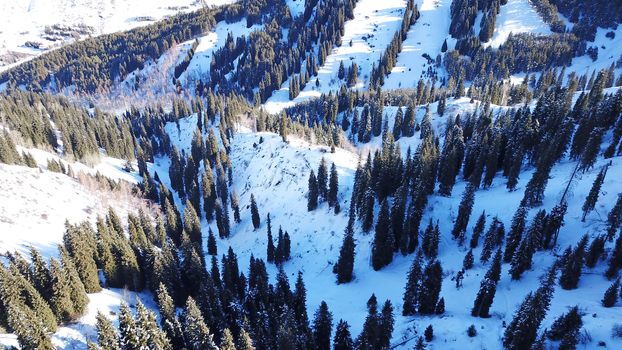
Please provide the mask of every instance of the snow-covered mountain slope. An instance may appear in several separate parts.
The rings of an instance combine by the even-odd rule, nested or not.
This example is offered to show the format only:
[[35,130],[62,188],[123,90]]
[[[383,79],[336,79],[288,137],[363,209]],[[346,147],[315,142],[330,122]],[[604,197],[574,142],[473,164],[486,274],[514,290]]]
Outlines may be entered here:
[[398,56],[397,63],[385,81],[384,88],[388,89],[401,88],[411,88],[416,86],[420,78],[426,80],[424,75],[427,71],[429,67],[433,68],[435,62],[430,62],[422,55],[427,54],[434,61],[439,53],[440,54],[443,42],[446,38],[450,44],[453,40],[449,36],[450,12],[451,0],[424,0],[416,2],[420,13],[420,18],[410,29],[404,42],[402,50]]
[[[233,246],[243,271],[248,268],[249,256],[266,259],[266,214],[271,215],[273,234],[281,227],[290,234],[292,241],[292,260],[283,264],[289,279],[294,279],[298,271],[302,271],[308,291],[308,310],[311,315],[323,299],[336,317],[347,320],[355,337],[361,330],[366,312],[365,302],[374,292],[380,301],[390,298],[396,310],[396,324],[391,343],[400,349],[411,349],[428,324],[434,324],[435,339],[431,344],[432,349],[456,349],[473,348],[500,349],[504,329],[501,322],[510,322],[518,305],[526,294],[540,286],[539,278],[567,246],[575,245],[584,233],[594,238],[605,228],[606,214],[611,208],[618,193],[611,189],[621,188],[622,158],[613,158],[595,213],[591,213],[585,222],[581,222],[581,206],[599,169],[606,163],[601,159],[592,170],[578,176],[572,183],[568,210],[559,240],[559,250],[536,253],[533,269],[524,274],[520,281],[512,281],[508,273],[509,265],[505,264],[491,311],[492,317],[488,319],[470,317],[470,311],[481,280],[489,265],[478,262],[481,248],[475,249],[476,267],[466,273],[462,288],[457,289],[453,277],[461,268],[466,248],[460,247],[451,237],[451,230],[465,182],[459,181],[450,197],[432,195],[421,223],[425,226],[430,219],[440,222],[441,238],[439,258],[443,265],[444,279],[441,294],[446,300],[446,313],[440,317],[401,317],[402,299],[407,273],[414,256],[397,255],[391,264],[378,272],[371,268],[371,244],[374,232],[366,234],[357,225],[355,236],[357,245],[354,272],[355,280],[349,284],[337,285],[331,268],[336,261],[346,222],[355,169],[361,152],[365,156],[368,150],[379,147],[379,137],[355,150],[338,149],[333,153],[326,147],[316,146],[292,136],[287,144],[275,133],[255,133],[241,127],[231,142],[233,169],[233,189],[237,191],[240,199],[242,222],[232,224],[232,236],[227,239],[218,239],[219,254]],[[619,320],[614,309],[603,308],[599,301],[610,282],[602,275],[605,265],[601,263],[597,268],[585,271],[577,290],[565,291],[558,287],[543,328],[549,327],[555,318],[575,305],[588,314],[584,316],[584,331],[592,337],[585,348],[593,348],[601,340],[614,348],[622,345],[622,340],[611,338],[611,328]],[[485,210],[488,224],[496,215],[508,228],[533,169],[525,168],[515,192],[507,192],[504,178],[497,176],[489,189],[477,191],[468,231],[469,236],[479,214]],[[336,215],[324,204],[314,211],[308,213],[306,198],[309,172],[317,168],[322,157],[330,164],[335,162],[339,175],[339,201],[343,212]],[[530,220],[539,209],[550,209],[558,203],[576,163],[567,159],[553,168],[542,206],[529,211]],[[171,140],[181,149],[189,151],[191,134],[197,120],[191,118],[180,123],[180,129],[170,123]],[[447,116],[474,110],[477,106],[464,99],[448,101],[446,116],[432,115],[436,131],[444,130]],[[251,193],[256,197],[262,221],[261,228],[254,230],[251,222],[249,206]],[[419,143],[418,131],[413,137],[399,139],[403,150]],[[480,335],[473,338],[467,337],[466,328],[473,323]],[[209,227],[217,233],[216,224],[203,221],[204,235]],[[269,264],[271,279],[276,275],[277,268]],[[386,107],[387,114],[394,115],[396,107]],[[420,122],[423,115],[422,105],[416,118]]]
[[185,12],[195,10],[201,7],[233,2],[233,0],[150,0],[146,1],[116,0],[18,0],[0,2],[0,70],[6,69],[10,64],[30,58],[50,49],[63,45],[76,39],[80,38],[121,31],[148,24],[181,11]]
[[[406,4],[406,0],[387,0],[383,1],[371,0],[359,0],[354,11],[354,19],[347,21],[342,39],[342,45],[333,49],[327,57],[325,64],[321,67],[317,75],[312,77],[310,81],[300,93],[298,97],[292,101],[289,100],[289,82],[283,83],[280,90],[275,91],[270,99],[266,102],[265,107],[267,111],[274,113],[294,104],[333,91],[339,90],[343,82],[339,81],[337,77],[339,66],[342,61],[347,69],[354,62],[359,66],[359,83],[356,87],[364,89],[368,86],[372,65],[376,64],[396,32],[400,27]],[[317,88],[315,83],[316,77],[320,84]]]
[[[551,34],[550,26],[543,21],[541,17],[533,7],[529,0],[508,0],[507,4],[500,7],[500,12],[497,16],[495,28],[493,36],[488,42],[484,43],[484,46],[490,46],[496,49],[505,42],[510,34],[529,33],[546,35]],[[479,26],[479,21],[475,24]]]
[[125,216],[127,212],[144,205],[141,201],[132,196],[128,185],[124,191],[109,191],[102,188],[94,181],[83,174],[94,175],[98,173],[112,179],[135,184],[136,177],[123,171],[121,160],[106,158],[99,164],[92,168],[80,163],[63,163],[66,167],[70,166],[76,178],[47,170],[47,159],[59,161],[59,157],[43,151],[30,149],[26,151],[32,154],[39,164],[39,168],[30,168],[23,166],[0,164],[0,191],[2,195],[0,202],[0,241],[0,253],[19,251],[27,254],[32,244],[46,256],[53,256],[57,254],[57,244],[61,243],[65,228],[65,221],[75,224],[87,220],[93,222],[98,215],[105,215],[109,207],[113,207]]

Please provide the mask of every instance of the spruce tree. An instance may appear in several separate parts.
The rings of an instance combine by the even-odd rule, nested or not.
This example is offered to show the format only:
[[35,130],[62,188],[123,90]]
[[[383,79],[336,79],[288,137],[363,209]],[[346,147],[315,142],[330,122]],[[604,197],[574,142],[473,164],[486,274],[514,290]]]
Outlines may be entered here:
[[417,310],[418,294],[420,289],[420,285],[422,277],[422,256],[420,251],[413,260],[408,274],[407,279],[406,285],[403,297],[403,306],[402,315],[407,316],[414,315]]
[[551,268],[541,280],[541,286],[534,292],[528,294],[523,301],[516,312],[513,319],[507,327],[504,333],[503,345],[506,349],[511,350],[529,349],[536,341],[537,336],[537,332],[549,309],[555,283],[555,268]]
[[63,238],[64,245],[71,256],[73,260],[81,280],[87,293],[92,293],[99,292],[101,289],[99,282],[97,267],[94,257],[96,252],[95,234],[88,223],[84,223],[79,225],[73,225],[67,224],[65,234]]
[[207,254],[209,255],[216,256],[217,254],[217,244],[216,239],[211,228],[212,227],[208,227],[208,233],[207,250]]
[[209,329],[205,322],[200,310],[194,300],[189,297],[181,316],[182,324],[187,348],[191,350],[217,350],[218,348],[213,340]]
[[430,342],[432,341],[434,337],[434,333],[432,325],[431,324],[427,326],[424,332],[425,341]]
[[336,327],[335,336],[333,342],[333,350],[354,350],[354,343],[351,336],[349,328],[349,324],[344,320],[340,320]]
[[501,254],[499,249],[490,267],[480,285],[480,289],[476,297],[471,313],[472,316],[485,318],[490,317],[489,311],[494,299],[497,284],[500,278],[501,268]]
[[584,222],[587,215],[594,209],[600,193],[601,188],[605,178],[607,170],[607,167],[603,167],[598,174],[594,181],[589,193],[588,194],[582,207],[583,214],[582,217],[582,222]]
[[568,349],[574,349],[576,345],[579,331],[583,324],[582,319],[577,306],[574,306],[566,313],[561,316],[552,323],[551,329],[546,332],[548,338],[554,341],[563,341],[559,348]]
[[387,265],[390,264],[393,258],[393,245],[394,247],[393,237],[390,232],[391,224],[387,200],[384,200],[381,205],[380,211],[377,222],[372,250],[372,265],[374,270],[378,270]]
[[473,267],[474,263],[474,259],[473,250],[471,249],[469,249],[463,260],[463,268],[465,271],[470,269]]
[[474,202],[474,196],[475,188],[472,184],[468,184],[463,194],[459,207],[458,211],[458,215],[455,222],[452,230],[452,234],[455,239],[457,239],[461,246],[464,241],[466,231],[469,220]]
[[379,320],[378,329],[379,338],[376,348],[385,349],[390,349],[390,342],[394,328],[395,322],[393,312],[393,307],[390,300],[386,300],[382,308]]
[[250,202],[251,213],[252,223],[255,230],[259,228],[261,223],[261,222],[256,201],[255,200],[254,194],[251,194],[251,204]]
[[333,207],[338,204],[338,175],[335,164],[333,162],[331,166],[329,185],[328,188],[328,200],[329,207]]
[[236,348],[233,337],[230,330],[227,327],[223,332],[223,334],[219,349],[222,350],[236,350]]
[[62,268],[60,262],[52,257],[50,264],[50,271],[52,290],[51,299],[48,300],[59,324],[67,322],[78,317],[80,315],[75,311],[71,295],[71,286],[68,277]]
[[568,249],[568,253],[561,269],[561,273],[559,281],[560,285],[563,289],[569,290],[576,289],[580,278],[584,261],[585,250],[588,242],[588,236],[584,235],[574,250],[570,251],[570,246]]
[[98,336],[98,341],[99,349],[104,350],[121,350],[119,335],[117,331],[111,321],[106,318],[101,312],[98,312],[96,318],[96,328]]
[[594,268],[602,256],[604,252],[605,243],[606,239],[605,235],[601,235],[594,238],[590,244],[585,257],[585,262],[586,266],[590,268]]
[[321,350],[330,350],[331,348],[330,344],[331,340],[332,326],[332,321],[333,317],[328,308],[327,304],[323,300],[315,314],[315,317],[313,323],[313,332],[314,342],[316,349]]
[[423,273],[420,289],[418,295],[418,313],[425,315],[429,315],[434,313],[438,300],[441,289],[442,279],[442,268],[440,262],[435,260],[431,260],[426,267]]
[[614,206],[609,213],[607,219],[608,223],[607,234],[607,239],[612,240],[615,233],[622,223],[622,193],[619,193],[617,199],[617,200]]
[[316,209],[318,204],[319,189],[315,174],[313,170],[311,170],[311,173],[309,177],[308,186],[308,202],[307,207],[308,211],[312,211]]
[[507,263],[511,262],[512,258],[522,239],[523,233],[525,229],[527,212],[526,208],[520,205],[513,217],[510,229],[506,246],[503,257],[503,262]]
[[237,349],[240,350],[255,350],[255,346],[253,345],[253,341],[250,336],[248,332],[243,328],[241,328],[237,339]]
[[473,249],[477,248],[479,241],[479,239],[484,230],[486,222],[486,219],[485,212],[482,212],[482,213],[478,219],[473,229],[472,235],[469,246]]
[[618,299],[618,293],[620,285],[620,278],[617,278],[606,291],[605,290],[604,296],[601,302],[603,306],[607,308],[612,307],[615,305]]
[[605,271],[605,275],[608,279],[612,279],[617,276],[618,272],[622,266],[622,229],[618,236],[615,242],[614,248],[611,254],[609,261],[607,270]]
[[326,201],[328,196],[328,171],[325,159],[322,157],[318,168],[317,177],[317,185],[318,189],[319,197],[322,201]]
[[342,245],[340,249],[338,260],[334,266],[333,271],[337,276],[337,284],[347,283],[351,281],[353,277],[353,273],[355,250],[356,245],[354,241],[353,233],[354,217],[354,209],[352,205],[350,218],[344,234]]
[[139,328],[135,318],[132,314],[130,309],[128,305],[123,302],[120,307],[119,318],[119,324],[120,342],[122,350],[139,350],[141,345],[139,342]]

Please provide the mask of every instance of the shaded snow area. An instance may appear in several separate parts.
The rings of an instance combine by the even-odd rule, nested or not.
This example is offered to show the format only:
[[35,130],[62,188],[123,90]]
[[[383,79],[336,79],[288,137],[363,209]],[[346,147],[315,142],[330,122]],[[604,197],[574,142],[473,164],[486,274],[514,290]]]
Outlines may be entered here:
[[[336,321],[342,318],[349,322],[353,336],[360,334],[366,314],[366,301],[374,292],[380,301],[390,298],[395,308],[396,324],[391,343],[401,349],[412,349],[416,339],[429,324],[433,325],[435,337],[428,349],[502,349],[503,322],[509,323],[524,295],[540,286],[539,278],[567,246],[575,246],[583,234],[594,237],[605,229],[607,214],[615,202],[617,192],[622,186],[622,157],[613,158],[595,211],[589,214],[585,222],[581,222],[581,206],[598,172],[605,163],[601,158],[592,170],[578,176],[571,184],[568,213],[555,250],[536,253],[532,270],[525,273],[520,281],[511,281],[508,271],[510,265],[505,263],[489,319],[471,317],[470,312],[481,281],[490,264],[482,264],[479,260],[482,245],[473,252],[476,258],[475,267],[467,272],[461,289],[457,289],[453,278],[462,267],[462,261],[467,251],[453,240],[450,233],[465,184],[460,175],[451,197],[431,196],[422,221],[422,230],[430,219],[439,220],[441,232],[439,255],[444,274],[441,296],[445,298],[447,312],[441,316],[401,317],[403,291],[408,270],[414,257],[397,254],[391,264],[378,272],[371,268],[371,246],[373,231],[365,235],[357,222],[356,233],[355,281],[337,286],[332,268],[337,258],[347,220],[347,213],[359,154],[380,146],[381,140],[377,138],[353,151],[338,149],[332,154],[328,148],[309,144],[292,136],[287,144],[278,135],[270,133],[255,133],[241,127],[231,141],[231,158],[233,165],[233,187],[239,196],[242,222],[232,223],[231,238],[217,239],[219,254],[231,246],[238,255],[241,271],[248,270],[249,256],[266,259],[267,236],[266,214],[271,213],[273,234],[281,227],[290,234],[292,241],[292,259],[283,266],[292,283],[298,271],[302,271],[308,291],[308,311],[312,315],[322,300],[326,301]],[[593,338],[584,348],[595,348],[598,341],[604,341],[609,348],[622,348],[622,339],[611,337],[612,325],[622,322],[617,307],[607,309],[601,306],[602,295],[611,283],[603,275],[606,263],[601,262],[595,269],[585,269],[577,290],[567,291],[556,288],[551,307],[541,329],[549,328],[555,319],[576,304],[583,312],[584,331]],[[525,167],[515,192],[507,192],[504,177],[497,176],[488,190],[478,190],[467,233],[468,238],[479,215],[485,210],[488,225],[496,215],[508,229],[533,169]],[[307,189],[309,172],[317,168],[323,156],[329,165],[335,162],[339,175],[339,201],[343,211],[336,216],[324,202],[313,212],[307,212]],[[576,165],[574,161],[564,160],[553,168],[542,207],[529,210],[529,222],[539,209],[551,209],[559,200]],[[474,111],[478,105],[464,98],[448,101],[445,117],[433,113],[433,123],[440,140],[449,116]],[[172,142],[188,152],[196,118],[180,121],[179,131],[174,123],[167,126]],[[251,193],[256,197],[262,222],[258,230],[253,230],[249,206]],[[410,146],[414,150],[420,141],[419,131],[413,137],[399,139],[403,153]],[[167,160],[160,160],[160,164],[154,167],[163,181],[168,181],[165,173]],[[216,224],[203,221],[203,235],[206,242],[208,226],[217,233]],[[477,327],[478,335],[473,338],[467,337],[466,330],[471,323]],[[385,107],[391,127],[397,107]],[[423,118],[425,107],[418,106],[417,122]],[[268,264],[271,279],[275,278],[277,267]],[[492,106],[496,114],[506,108]],[[612,243],[607,242],[607,250],[611,251]],[[436,104],[431,104],[431,110],[436,111]]]
[[[608,69],[612,63],[616,66],[616,76],[622,73],[622,25],[618,25],[617,29],[610,29],[598,28],[596,34],[595,41],[586,43],[586,48],[594,47],[598,47],[598,58],[594,61],[587,55],[574,58],[570,67],[566,69],[566,73],[575,72],[580,75],[584,74],[591,75],[593,71],[597,73],[603,69]],[[614,38],[606,37],[609,32],[613,32]]]
[[[354,10],[354,19],[346,21],[344,34],[341,46],[333,48],[324,65],[320,68],[317,76],[311,77],[309,82],[296,99],[289,101],[289,80],[283,83],[280,90],[275,91],[265,104],[265,109],[271,113],[275,113],[298,102],[332,91],[337,91],[344,82],[339,80],[337,76],[341,60],[348,69],[353,61],[359,66],[359,81],[357,88],[367,88],[372,65],[376,64],[396,32],[400,27],[406,4],[406,0],[359,0]],[[316,77],[321,85],[317,88],[315,83]]]
[[[494,33],[490,41],[483,43],[484,47],[490,46],[496,49],[505,42],[510,34],[528,33],[545,35],[549,35],[552,33],[548,24],[545,23],[541,17],[530,3],[530,0],[508,0],[507,4],[500,7],[500,12],[497,16]],[[479,16],[476,25],[479,27],[481,16]],[[474,33],[479,33],[479,30]]]
[[421,55],[428,54],[433,61],[440,52],[444,40],[449,37],[450,12],[451,0],[420,0],[415,2],[420,12],[420,17],[416,23],[412,25],[403,44],[402,50],[398,56],[397,62],[391,73],[385,80],[384,88],[388,89],[416,87],[417,83],[420,78],[426,78],[425,74],[429,67],[434,67],[434,62],[430,62]]
[[[198,79],[206,80],[206,77],[209,76],[210,66],[213,53],[225,45],[228,34],[231,33],[234,40],[244,35],[247,39],[251,32],[262,27],[259,25],[254,25],[248,28],[245,19],[238,22],[232,23],[227,23],[224,21],[218,23],[213,31],[204,36],[198,38],[199,44],[189,64],[187,69],[183,72],[179,78],[184,86],[194,87]],[[192,45],[193,40],[186,44]]]

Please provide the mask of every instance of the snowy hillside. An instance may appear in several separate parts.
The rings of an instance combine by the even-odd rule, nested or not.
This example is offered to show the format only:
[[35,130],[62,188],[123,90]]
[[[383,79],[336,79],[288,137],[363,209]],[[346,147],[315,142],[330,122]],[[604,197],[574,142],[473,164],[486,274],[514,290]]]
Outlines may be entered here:
[[148,24],[181,11],[185,12],[195,10],[204,6],[211,6],[231,2],[230,0],[167,0],[131,1],[125,0],[18,0],[0,2],[0,71],[7,68],[14,63],[26,60],[47,50],[67,44],[77,38],[81,38],[121,31]]

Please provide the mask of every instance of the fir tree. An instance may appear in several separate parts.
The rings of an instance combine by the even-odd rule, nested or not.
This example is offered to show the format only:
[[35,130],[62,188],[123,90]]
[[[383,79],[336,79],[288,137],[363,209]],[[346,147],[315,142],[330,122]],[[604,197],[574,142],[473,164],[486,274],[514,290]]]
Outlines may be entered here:
[[234,217],[234,221],[235,223],[239,223],[241,222],[239,204],[239,200],[236,192],[234,190],[231,194],[231,207],[233,211]]
[[513,217],[509,233],[508,234],[508,239],[506,244],[506,248],[504,252],[503,261],[507,263],[511,262],[512,258],[522,239],[523,233],[525,229],[527,212],[526,208],[520,205]]
[[241,328],[239,334],[237,341],[237,349],[240,350],[255,350],[255,348],[253,344],[253,342],[248,332],[243,328]]
[[236,350],[236,348],[233,337],[230,330],[227,327],[223,332],[223,334],[219,349],[222,350]]
[[425,341],[430,342],[432,341],[434,337],[433,328],[431,324],[427,326],[424,332]]
[[613,279],[617,275],[620,268],[622,268],[622,230],[618,235],[618,237],[615,242],[615,245],[610,257],[608,267],[605,272],[605,276],[609,279]]
[[576,345],[578,335],[583,323],[577,306],[574,306],[566,313],[562,315],[552,323],[550,331],[545,332],[548,338],[554,341],[562,341],[563,346],[559,348],[568,349],[573,349]]
[[474,257],[472,249],[469,249],[463,260],[463,268],[465,271],[470,269],[473,267],[474,263]]
[[536,291],[528,294],[523,301],[516,312],[513,319],[505,330],[503,341],[504,347],[509,350],[529,349],[536,340],[538,330],[549,309],[551,299],[554,289],[555,273],[555,269],[551,268],[541,281],[541,285]]
[[207,254],[209,255],[216,256],[217,254],[217,244],[216,239],[210,226],[208,229]]
[[622,194],[618,194],[617,200],[614,206],[609,213],[607,221],[608,221],[607,236],[607,240],[612,240],[615,233],[618,228],[622,223]]

